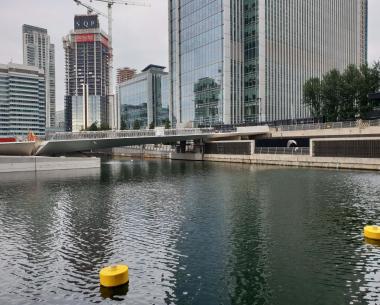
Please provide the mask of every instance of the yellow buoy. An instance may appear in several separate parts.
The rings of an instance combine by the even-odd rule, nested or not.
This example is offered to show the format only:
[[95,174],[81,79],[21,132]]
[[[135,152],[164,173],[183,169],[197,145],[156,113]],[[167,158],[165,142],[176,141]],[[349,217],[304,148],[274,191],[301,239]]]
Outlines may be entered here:
[[99,272],[100,284],[105,287],[115,287],[123,285],[127,283],[128,283],[129,279],[128,270],[128,266],[124,265],[115,265],[107,267],[104,268]]
[[380,227],[378,226],[366,226],[364,229],[364,236],[369,239],[376,240],[380,240]]

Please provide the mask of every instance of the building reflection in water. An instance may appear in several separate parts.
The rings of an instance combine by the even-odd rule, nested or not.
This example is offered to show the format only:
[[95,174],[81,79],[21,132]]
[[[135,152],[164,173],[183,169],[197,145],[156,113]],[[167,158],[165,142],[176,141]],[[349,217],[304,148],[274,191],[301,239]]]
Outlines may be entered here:
[[211,126],[222,122],[223,118],[222,117],[221,88],[221,85],[216,82],[216,80],[210,77],[206,77],[198,80],[198,82],[194,84],[194,98],[195,116],[194,120],[196,126]]

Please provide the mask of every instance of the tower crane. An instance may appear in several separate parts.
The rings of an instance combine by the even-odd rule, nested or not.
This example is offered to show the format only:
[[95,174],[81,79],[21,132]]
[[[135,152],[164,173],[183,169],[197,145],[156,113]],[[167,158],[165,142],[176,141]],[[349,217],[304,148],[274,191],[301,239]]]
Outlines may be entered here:
[[[145,1],[141,1],[109,0],[88,0],[91,2],[102,2],[107,4],[108,10],[108,15],[105,14],[84,3],[79,0],[73,0],[74,2],[87,8],[89,13],[94,12],[108,19],[108,34],[110,54],[109,63],[109,82],[108,93],[109,97],[113,99],[112,103],[112,114],[113,118],[111,120],[114,124],[114,120],[117,115],[115,112],[116,111],[115,107],[116,107],[114,98],[113,77],[113,58],[112,35],[112,9],[113,5],[117,4],[126,5],[141,6],[150,7],[150,3]],[[113,130],[116,126],[112,126]]]
[[106,18],[109,18],[107,17],[109,16],[104,13],[92,7],[91,6],[84,3],[79,0],[72,0],[78,5],[80,5],[86,8],[87,8],[88,15],[89,14],[95,13],[102,16]]

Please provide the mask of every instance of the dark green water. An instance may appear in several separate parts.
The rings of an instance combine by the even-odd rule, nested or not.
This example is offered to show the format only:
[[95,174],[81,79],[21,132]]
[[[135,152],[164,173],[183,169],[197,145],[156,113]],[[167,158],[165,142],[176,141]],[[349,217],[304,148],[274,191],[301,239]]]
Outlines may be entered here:
[[[134,304],[218,305],[238,304],[299,305],[380,304],[380,246],[365,243],[362,237],[362,229],[367,223],[380,223],[380,175],[376,173],[268,167],[252,167],[244,165],[158,161],[106,161],[100,170],[83,171],[79,170],[37,174],[0,174],[0,304]],[[130,282],[128,294],[106,298],[116,292],[99,290],[98,271],[102,266],[122,262],[130,266]]]

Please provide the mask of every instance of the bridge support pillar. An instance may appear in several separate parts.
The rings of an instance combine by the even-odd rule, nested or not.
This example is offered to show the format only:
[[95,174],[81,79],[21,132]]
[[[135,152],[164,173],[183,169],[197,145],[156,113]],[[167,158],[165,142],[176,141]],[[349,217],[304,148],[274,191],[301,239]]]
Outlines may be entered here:
[[186,153],[186,141],[180,141],[180,153]]

